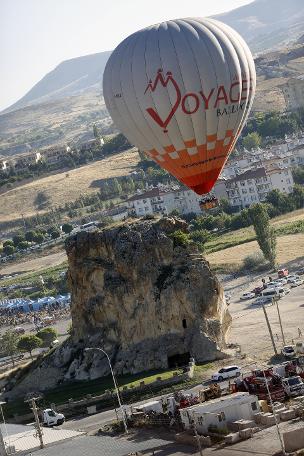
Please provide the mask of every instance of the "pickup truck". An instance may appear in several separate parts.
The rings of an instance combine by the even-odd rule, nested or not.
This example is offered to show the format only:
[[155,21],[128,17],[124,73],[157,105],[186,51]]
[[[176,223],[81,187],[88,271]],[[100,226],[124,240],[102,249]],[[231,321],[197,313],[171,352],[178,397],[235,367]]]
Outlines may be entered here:
[[283,378],[282,381],[282,385],[287,396],[290,397],[300,396],[304,395],[304,384],[302,378],[299,376],[292,376],[294,377]]
[[60,413],[58,413],[52,409],[44,409],[42,413],[42,422],[44,426],[48,426],[49,427],[57,425],[60,425],[64,423],[65,419],[64,415]]

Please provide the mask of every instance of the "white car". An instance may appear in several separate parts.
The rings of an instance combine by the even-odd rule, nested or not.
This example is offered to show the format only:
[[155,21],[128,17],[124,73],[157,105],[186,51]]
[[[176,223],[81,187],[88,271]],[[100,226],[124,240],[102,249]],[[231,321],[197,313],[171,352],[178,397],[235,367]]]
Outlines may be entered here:
[[253,299],[255,297],[255,293],[250,292],[246,292],[242,294],[240,298],[242,300]]
[[294,346],[284,346],[282,350],[282,354],[286,357],[288,358],[292,358],[296,356],[296,352]]
[[293,283],[294,280],[296,280],[300,279],[299,275],[293,274],[295,275],[289,275],[287,278],[287,282],[289,283]]
[[219,371],[212,375],[212,377],[211,377],[213,381],[222,381],[225,379],[227,379],[239,376],[241,374],[241,370],[240,367],[233,365],[235,366],[226,366],[220,369]]
[[254,305],[258,305],[265,304],[271,302],[272,298],[267,296],[262,296],[258,297],[255,301],[254,300],[252,304]]
[[301,279],[296,279],[292,281],[291,284],[291,288],[296,287],[302,285],[303,285],[303,280]]
[[287,278],[279,278],[281,279],[276,279],[274,282],[278,284],[279,286],[287,284],[288,280],[287,282]]

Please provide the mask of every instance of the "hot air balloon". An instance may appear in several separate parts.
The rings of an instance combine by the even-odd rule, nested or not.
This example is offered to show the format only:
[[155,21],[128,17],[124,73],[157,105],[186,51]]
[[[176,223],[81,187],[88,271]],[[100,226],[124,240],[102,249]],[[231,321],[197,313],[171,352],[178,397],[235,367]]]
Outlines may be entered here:
[[249,49],[238,33],[228,26],[216,20],[201,18],[188,18],[169,21],[148,27],[131,35],[121,42],[111,55],[105,69],[103,83],[103,91],[106,105],[113,121],[130,142],[146,153],[163,168],[169,172],[185,185],[200,195],[210,192],[227,160],[243,127],[253,102],[256,79],[253,59]]

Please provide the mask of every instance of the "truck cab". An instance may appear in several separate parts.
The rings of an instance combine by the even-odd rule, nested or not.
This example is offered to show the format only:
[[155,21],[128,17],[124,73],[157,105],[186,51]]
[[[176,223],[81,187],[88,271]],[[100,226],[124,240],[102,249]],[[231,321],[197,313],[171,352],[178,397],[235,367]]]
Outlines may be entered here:
[[42,413],[42,419],[43,425],[50,427],[53,426],[60,425],[64,423],[65,419],[64,415],[60,413],[58,413],[52,409],[44,409]]
[[301,377],[299,376],[292,376],[294,377],[283,378],[282,381],[282,385],[287,396],[289,397],[300,396],[304,394],[304,384]]

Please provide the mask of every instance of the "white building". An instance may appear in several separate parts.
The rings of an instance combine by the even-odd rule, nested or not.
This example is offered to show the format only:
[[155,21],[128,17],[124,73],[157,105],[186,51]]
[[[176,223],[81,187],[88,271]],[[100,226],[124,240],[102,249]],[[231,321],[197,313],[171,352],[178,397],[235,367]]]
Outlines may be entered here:
[[225,184],[229,201],[231,205],[240,208],[248,207],[252,204],[264,201],[267,195],[271,190],[276,189],[284,193],[292,193],[294,183],[291,168],[276,168],[266,169],[262,167],[255,169],[249,170],[231,179],[227,180]]
[[176,209],[182,214],[187,214],[192,212],[198,214],[202,212],[199,206],[200,197],[191,190],[180,188],[172,190],[165,190],[157,188],[154,188],[141,194],[134,195],[126,201],[129,211],[131,215],[141,216],[158,213],[166,215]]
[[209,427],[216,427],[220,429],[226,429],[228,422],[233,422],[240,419],[253,420],[254,414],[260,411],[259,401],[257,397],[246,392],[239,392],[227,397],[219,398],[186,408],[179,410],[182,422],[185,429],[190,429],[193,421],[195,422],[198,433],[203,434],[208,433]]

